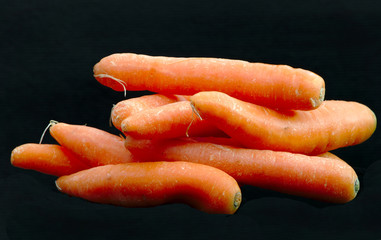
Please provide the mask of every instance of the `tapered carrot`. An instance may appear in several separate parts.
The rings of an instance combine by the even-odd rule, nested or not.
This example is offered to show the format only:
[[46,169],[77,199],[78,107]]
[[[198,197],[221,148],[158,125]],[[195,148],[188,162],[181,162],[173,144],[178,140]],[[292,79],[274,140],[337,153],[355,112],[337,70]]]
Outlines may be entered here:
[[171,103],[185,100],[190,98],[187,96],[173,95],[153,94],[151,95],[146,95],[134,98],[127,99],[119,102],[112,108],[111,117],[112,122],[115,127],[119,130],[121,130],[121,122],[126,118],[138,112],[148,109],[157,107]]
[[139,140],[128,136],[125,141],[126,147],[141,161],[152,161],[153,159],[159,161],[188,161],[215,167],[224,171],[236,179],[238,183],[250,185],[289,194],[322,201],[337,203],[345,203],[354,199],[359,189],[359,180],[353,168],[344,161],[336,157],[322,157],[268,150],[258,150],[234,147],[226,145],[204,142],[199,142],[186,139],[176,139],[156,141],[148,140]]
[[202,121],[195,116],[191,107],[189,101],[180,101],[149,109],[136,113],[125,119],[121,124],[121,128],[123,133],[139,138],[159,139],[192,136],[216,136],[227,135],[208,121]]
[[230,136],[240,141],[248,148],[265,149],[302,153],[310,155],[315,155],[339,148],[353,145],[361,143],[368,139],[373,133],[376,127],[376,118],[373,112],[366,106],[357,102],[337,101],[324,101],[320,107],[314,110],[308,111],[285,111],[281,112],[239,100],[219,92],[202,92],[191,97],[192,104],[201,117],[206,119],[214,124]]
[[145,163],[132,163],[102,166],[93,168],[76,173],[72,175],[61,177],[56,181],[57,188],[61,191],[69,195],[79,197],[93,202],[117,205],[128,207],[149,207],[169,203],[185,203],[195,208],[209,213],[228,214],[233,214],[239,207],[241,200],[241,191],[236,181],[230,176],[221,170],[205,165],[187,162],[178,162],[174,163],[164,162],[147,162]]
[[286,109],[298,109],[307,110],[317,108],[324,99],[325,91],[325,82],[319,75],[309,71],[284,65],[279,65],[260,63],[251,63],[246,61],[216,58],[192,58],[158,57],[128,53],[123,54],[114,54],[101,59],[94,67],[94,77],[102,84],[119,91],[125,90],[147,90],[167,94],[179,94],[192,95],[201,91],[220,91],[242,100],[273,108]]
[[76,125],[64,123],[54,123],[50,128],[50,133],[55,140],[62,146],[68,149],[80,158],[85,163],[90,166],[94,166],[123,163],[134,161],[130,152],[124,147],[123,138],[99,129],[83,125]]
[[71,174],[88,168],[90,167],[85,164],[73,154],[69,151],[63,147],[55,144],[43,144],[27,143],[14,148],[11,154],[11,164],[16,167],[33,170],[43,173],[56,176],[61,176]]

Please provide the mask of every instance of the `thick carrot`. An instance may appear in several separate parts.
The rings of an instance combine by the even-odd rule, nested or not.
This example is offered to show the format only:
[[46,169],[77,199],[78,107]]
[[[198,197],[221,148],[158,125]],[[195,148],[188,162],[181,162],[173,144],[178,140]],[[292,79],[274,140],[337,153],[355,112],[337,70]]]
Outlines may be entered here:
[[16,167],[33,170],[43,173],[56,176],[60,176],[67,175],[89,168],[90,167],[85,164],[73,154],[69,151],[63,147],[55,144],[42,144],[29,143],[18,146],[14,149],[11,154],[11,164]]
[[232,214],[238,209],[241,201],[241,191],[236,181],[230,176],[221,170],[205,165],[187,162],[178,162],[174,163],[164,162],[148,162],[144,163],[132,163],[102,166],[96,167],[76,173],[72,175],[60,177],[56,182],[57,188],[61,191],[69,195],[79,197],[93,202],[118,205],[128,207],[149,207],[169,203],[175,203],[179,202],[188,204],[195,208],[209,213]]
[[58,143],[68,149],[80,158],[85,163],[90,166],[97,166],[102,165],[124,163],[134,161],[130,152],[124,147],[123,138],[99,129],[83,125],[76,125],[64,123],[54,123],[50,128],[50,133]]
[[186,100],[189,96],[171,95],[153,94],[151,95],[146,95],[139,97],[127,99],[119,102],[112,108],[111,117],[112,122],[115,127],[119,130],[121,130],[121,124],[124,119],[138,112],[148,109],[153,108],[175,102],[180,101]]
[[195,116],[191,107],[189,101],[180,101],[149,109],[136,113],[125,119],[121,124],[121,128],[123,133],[130,135],[136,138],[160,139],[190,136],[219,136],[226,135],[223,132],[208,121],[202,121]]
[[148,90],[154,92],[168,94],[179,94],[192,95],[201,91],[220,91],[242,100],[273,108],[310,110],[318,107],[324,99],[325,91],[325,81],[318,75],[309,71],[284,65],[279,65],[260,63],[251,63],[246,61],[216,58],[192,58],[158,57],[128,53],[114,54],[101,59],[94,67],[94,77],[102,84],[119,91],[126,90]]
[[322,201],[337,203],[345,203],[354,199],[359,189],[359,180],[353,168],[344,161],[336,157],[322,157],[268,150],[258,150],[234,147],[226,145],[204,142],[199,142],[186,139],[174,139],[162,141],[142,140],[135,139],[131,137],[127,137],[125,141],[126,147],[141,161],[188,161],[215,167],[224,171],[236,179],[238,183],[250,185],[289,194]]
[[376,118],[373,112],[366,106],[357,102],[337,101],[324,101],[320,107],[314,110],[308,111],[285,111],[281,112],[239,100],[219,92],[202,92],[191,97],[191,103],[200,115],[214,124],[230,136],[242,142],[242,144],[249,148],[276,150],[315,155],[339,148],[353,145],[361,143],[368,139],[373,133],[376,127]]

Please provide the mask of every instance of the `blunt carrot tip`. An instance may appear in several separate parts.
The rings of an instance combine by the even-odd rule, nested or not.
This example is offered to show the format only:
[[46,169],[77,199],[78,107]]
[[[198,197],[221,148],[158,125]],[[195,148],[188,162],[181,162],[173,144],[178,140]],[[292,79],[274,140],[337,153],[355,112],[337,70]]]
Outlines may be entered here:
[[323,86],[320,91],[319,99],[321,103],[322,102],[323,102],[325,98],[325,91],[326,91],[324,86]]
[[312,108],[315,108],[319,107],[324,100],[325,98],[325,87],[323,86],[320,91],[319,97],[318,99],[314,98],[310,98],[310,100]]
[[354,192],[356,196],[359,191],[360,189],[360,182],[358,178],[357,178],[354,183]]
[[235,195],[234,200],[234,206],[237,210],[240,205],[242,200],[242,196],[241,192],[237,192]]

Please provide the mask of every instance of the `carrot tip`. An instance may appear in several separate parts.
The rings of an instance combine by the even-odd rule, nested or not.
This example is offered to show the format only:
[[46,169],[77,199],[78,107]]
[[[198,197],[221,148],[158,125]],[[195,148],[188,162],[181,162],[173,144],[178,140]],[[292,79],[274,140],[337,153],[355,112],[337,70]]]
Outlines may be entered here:
[[242,200],[242,196],[241,192],[237,192],[234,197],[234,202],[233,204],[236,209],[240,206]]
[[318,99],[314,98],[310,98],[310,101],[312,108],[316,108],[321,105],[321,104],[324,100],[325,96],[325,89],[323,86],[320,91],[319,97]]
[[358,178],[357,178],[354,183],[354,190],[356,196],[357,194],[360,189],[360,183]]
[[319,99],[320,103],[324,101],[325,97],[325,87],[322,87],[320,91]]

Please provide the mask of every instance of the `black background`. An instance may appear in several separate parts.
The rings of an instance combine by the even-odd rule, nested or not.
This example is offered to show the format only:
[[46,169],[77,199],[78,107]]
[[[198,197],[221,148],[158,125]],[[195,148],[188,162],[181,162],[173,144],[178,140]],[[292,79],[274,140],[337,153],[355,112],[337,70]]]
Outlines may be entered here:
[[[255,1],[207,1],[203,0],[183,1],[128,1],[105,0],[87,1],[61,1],[5,0],[0,9],[0,105],[1,109],[0,214],[0,239],[223,239],[381,239],[381,160],[379,150],[381,146],[379,130],[364,144],[333,151],[352,165],[360,177],[361,189],[356,199],[344,205],[325,204],[250,187],[242,187],[244,200],[238,212],[231,216],[205,214],[182,204],[165,205],[152,208],[132,209],[96,204],[67,196],[57,191],[54,184],[55,177],[12,167],[9,161],[13,147],[29,142],[37,142],[50,119],[75,124],[85,124],[117,134],[109,124],[109,116],[112,105],[123,99],[123,94],[100,85],[92,76],[92,66],[103,57],[116,52],[131,52],[151,55],[220,57],[287,65],[308,69],[321,75],[326,81],[326,99],[337,99],[357,101],[368,105],[378,116],[381,112],[379,92],[381,87],[381,2],[376,0],[350,1],[281,1],[277,0]],[[128,92],[128,97],[140,96],[149,92]],[[45,136],[44,143],[54,142],[50,136]]]

